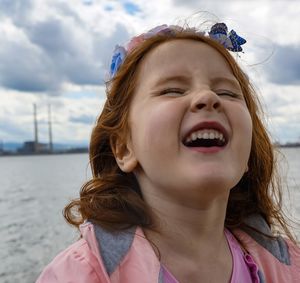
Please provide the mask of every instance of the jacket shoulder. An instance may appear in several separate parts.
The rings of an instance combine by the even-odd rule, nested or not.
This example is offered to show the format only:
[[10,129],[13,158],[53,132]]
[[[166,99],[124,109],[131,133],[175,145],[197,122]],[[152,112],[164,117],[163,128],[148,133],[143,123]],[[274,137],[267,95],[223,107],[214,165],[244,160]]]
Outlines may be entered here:
[[57,255],[43,271],[35,283],[60,283],[71,282],[82,283],[86,282],[97,283],[108,283],[107,278],[105,274],[101,273],[101,266],[97,258],[91,250],[86,240],[81,238],[80,240],[71,245],[71,246]]
[[[269,239],[269,241],[276,241],[272,244],[272,248],[268,245],[262,245],[261,241],[257,241],[251,234],[251,236],[245,232],[240,230],[235,230],[234,234],[244,245],[246,249],[250,254],[253,258],[255,262],[258,266],[260,273],[260,277],[263,278],[262,282],[270,282],[274,283],[289,282],[298,282],[300,275],[300,251],[299,247],[288,240],[281,238],[280,243],[275,239],[273,240]],[[275,252],[280,249],[280,253]],[[278,257],[278,254],[281,254],[281,257]],[[288,260],[281,260],[286,259]]]

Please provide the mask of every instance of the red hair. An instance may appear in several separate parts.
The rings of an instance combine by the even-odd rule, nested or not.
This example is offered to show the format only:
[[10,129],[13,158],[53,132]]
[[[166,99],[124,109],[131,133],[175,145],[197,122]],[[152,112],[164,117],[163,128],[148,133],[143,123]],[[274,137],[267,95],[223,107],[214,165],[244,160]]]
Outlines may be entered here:
[[252,145],[248,165],[249,169],[230,193],[226,215],[225,224],[226,228],[235,228],[245,226],[244,220],[249,216],[256,214],[262,215],[271,228],[283,229],[289,238],[293,239],[282,211],[282,192],[279,176],[276,172],[276,161],[274,157],[274,150],[269,137],[261,119],[262,115],[261,108],[258,98],[248,78],[228,51],[214,40],[187,30],[184,30],[171,35],[157,35],[150,38],[141,43],[128,55],[113,79],[107,83],[107,100],[92,132],[90,143],[90,160],[93,178],[82,186],[79,199],[74,200],[65,207],[64,216],[69,223],[78,227],[84,220],[89,219],[109,229],[122,229],[129,226],[138,225],[144,228],[154,229],[149,207],[143,199],[139,186],[133,173],[125,173],[120,170],[115,160],[114,149],[117,142],[125,142],[126,132],[131,131],[128,123],[129,109],[136,85],[139,64],[150,50],[163,43],[172,40],[189,39],[205,43],[218,51],[226,60],[229,64],[242,89],[253,124]]

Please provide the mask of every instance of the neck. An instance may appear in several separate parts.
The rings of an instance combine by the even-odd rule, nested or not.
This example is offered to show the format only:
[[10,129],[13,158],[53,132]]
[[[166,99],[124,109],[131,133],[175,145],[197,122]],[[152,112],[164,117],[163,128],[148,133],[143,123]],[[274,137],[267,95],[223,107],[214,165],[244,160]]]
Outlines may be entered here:
[[153,217],[156,223],[157,231],[147,230],[144,231],[147,238],[155,245],[159,252],[158,256],[162,264],[176,277],[179,282],[230,282],[232,267],[232,260],[231,253],[224,234],[224,223],[228,198],[229,193],[216,197],[202,206],[188,206],[180,202],[168,201],[163,198],[153,198],[153,194],[147,201],[153,209]]
[[178,256],[196,260],[207,259],[207,256],[220,252],[220,249],[226,250],[227,245],[224,233],[224,223],[225,219],[228,194],[225,195],[216,197],[204,206],[189,206],[179,202],[169,201],[163,198],[154,199],[152,195],[150,204],[153,210],[153,216],[157,229],[156,231],[148,230],[145,231],[146,236],[155,244],[161,252],[163,259],[165,250],[169,256]]

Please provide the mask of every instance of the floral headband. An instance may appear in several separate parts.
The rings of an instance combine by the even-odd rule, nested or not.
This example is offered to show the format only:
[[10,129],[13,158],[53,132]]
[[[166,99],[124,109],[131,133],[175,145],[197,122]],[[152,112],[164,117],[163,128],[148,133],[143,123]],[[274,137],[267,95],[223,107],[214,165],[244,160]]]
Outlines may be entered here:
[[200,32],[193,28],[188,28],[184,29],[183,27],[173,25],[169,26],[165,24],[160,26],[155,27],[147,32],[135,37],[133,37],[125,47],[117,44],[114,50],[110,67],[110,78],[112,79],[116,74],[120,67],[123,63],[126,57],[133,49],[146,40],[156,35],[167,35],[171,36],[183,31],[188,32],[192,32],[204,36],[206,35],[214,40],[218,42],[230,51],[235,52],[242,52],[242,48],[241,45],[245,44],[246,40],[238,35],[233,29],[228,34],[228,29],[225,23],[215,23],[211,28],[207,35],[205,32]]

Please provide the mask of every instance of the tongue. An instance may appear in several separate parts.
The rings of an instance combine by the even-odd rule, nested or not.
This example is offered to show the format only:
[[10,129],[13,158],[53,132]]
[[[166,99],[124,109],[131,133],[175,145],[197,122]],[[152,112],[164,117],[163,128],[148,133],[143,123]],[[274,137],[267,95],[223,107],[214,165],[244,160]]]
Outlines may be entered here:
[[221,141],[218,139],[196,139],[196,140],[191,142],[188,146],[191,147],[209,147],[218,146],[222,146]]

